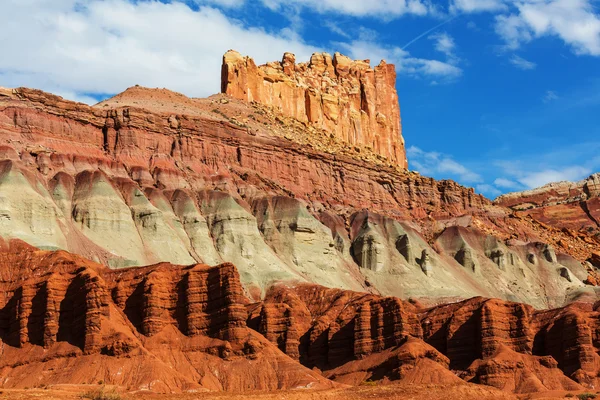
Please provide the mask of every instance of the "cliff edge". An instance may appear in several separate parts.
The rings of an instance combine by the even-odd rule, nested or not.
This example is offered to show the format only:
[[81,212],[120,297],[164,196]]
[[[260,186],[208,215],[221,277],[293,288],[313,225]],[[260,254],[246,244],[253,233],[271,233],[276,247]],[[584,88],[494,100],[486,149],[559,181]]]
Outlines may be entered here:
[[283,114],[326,130],[350,145],[372,149],[403,169],[407,168],[406,152],[402,136],[400,112],[397,92],[395,88],[396,74],[394,65],[382,61],[377,67],[371,68],[369,60],[354,61],[336,52],[333,57],[327,53],[314,53],[308,63],[297,63],[293,54],[285,53],[281,62],[271,62],[257,67],[251,57],[244,57],[238,52],[231,50],[224,55],[221,80],[223,93],[245,101],[253,101],[275,108]]

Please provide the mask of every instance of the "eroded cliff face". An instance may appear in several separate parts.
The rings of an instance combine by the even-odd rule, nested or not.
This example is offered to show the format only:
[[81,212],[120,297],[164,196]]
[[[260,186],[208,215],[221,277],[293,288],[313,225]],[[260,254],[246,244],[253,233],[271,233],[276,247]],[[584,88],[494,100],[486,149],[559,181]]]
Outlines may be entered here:
[[[165,262],[183,264],[232,262],[238,268],[245,293],[258,301],[275,282],[313,283],[336,288],[436,302],[482,296],[522,301],[541,308],[560,306],[575,299],[592,299],[596,294],[593,284],[594,266],[580,263],[589,257],[594,240],[543,228],[515,215],[452,181],[437,181],[362,157],[366,154],[337,152],[336,141],[322,141],[315,131],[314,144],[304,145],[307,129],[285,120],[281,124],[261,108],[223,96],[206,99],[191,99],[168,91],[135,88],[93,107],[66,101],[46,93],[24,89],[13,90],[0,97],[0,223],[2,238],[23,240],[42,249],[65,249],[114,268]],[[552,246],[555,257],[546,257],[544,243]]]
[[439,386],[461,386],[466,382],[488,385],[509,393],[532,393],[550,391],[581,391],[597,387],[600,364],[598,349],[600,326],[599,305],[577,303],[560,309],[537,311],[528,305],[483,297],[427,308],[415,301],[307,284],[273,286],[261,302],[251,302],[244,294],[237,270],[233,264],[181,266],[165,263],[144,267],[113,270],[64,251],[42,251],[16,240],[0,243],[0,388],[44,387],[59,384],[93,385],[99,381],[127,390],[171,393],[205,390],[231,391],[333,388],[338,383],[357,385],[368,382]]
[[460,378],[469,382],[484,384],[515,393],[526,393],[550,391],[573,391],[597,387],[600,364],[597,345],[599,320],[598,305],[573,304],[563,309],[536,311],[530,306],[493,299],[477,298],[427,309],[401,300],[313,286],[299,286],[293,289],[280,286],[272,289],[262,303],[249,306],[249,325],[260,332],[288,355],[309,367],[318,367],[329,379],[355,385],[365,381],[400,381],[413,383],[452,384]]
[[0,386],[7,388],[35,387],[56,384],[94,384],[101,381],[130,390],[143,390],[157,392],[178,392],[202,389],[231,391],[289,389],[303,387],[330,388],[334,384],[318,374],[307,369],[285,355],[259,334],[247,327],[246,299],[235,267],[229,263],[213,267],[205,265],[177,266],[165,263],[147,267],[115,271],[64,251],[52,252],[37,250],[18,241],[0,243],[0,291],[0,340],[3,355],[0,361]]
[[[536,189],[520,192],[511,193],[498,197],[495,202],[500,205],[509,207],[515,211],[517,215],[532,218],[550,229],[558,229],[585,240],[600,238],[600,174],[594,174],[580,182],[567,182],[567,181],[552,183]],[[600,268],[600,252],[592,240],[589,244],[590,250],[587,261]],[[594,276],[589,278],[595,282],[599,282],[598,276]]]
[[[110,383],[132,390],[164,391],[331,388],[334,381],[354,385],[367,381],[456,386],[465,381],[493,386],[508,392],[575,391],[600,385],[598,294],[600,258],[600,239],[588,225],[577,228],[578,213],[565,212],[566,224],[518,209],[521,203],[535,203],[531,211],[554,207],[561,213],[579,207],[593,222],[598,179],[553,194],[555,200],[509,197],[495,204],[452,181],[436,181],[405,170],[404,157],[380,131],[398,104],[388,91],[394,69],[384,64],[372,70],[364,63],[316,55],[310,64],[295,64],[290,54],[280,62],[256,68],[250,60],[231,53],[224,72],[240,96],[217,95],[207,99],[193,99],[165,90],[134,87],[91,108],[30,88],[0,91],[0,387],[21,387],[60,383]],[[256,93],[270,97],[267,105],[235,98]],[[260,75],[261,85],[243,80]],[[303,100],[311,112],[295,107]]]
[[224,55],[222,70],[222,93],[247,101],[255,101],[274,108],[283,114],[324,129],[351,146],[369,147],[401,168],[407,169],[406,153],[402,133],[398,96],[395,88],[396,80],[395,66],[382,61],[377,67],[371,68],[369,60],[354,61],[336,52],[333,57],[326,53],[314,53],[308,63],[297,63],[293,54],[285,53],[281,62],[271,62],[258,67],[250,57],[242,57],[237,51],[229,51]]

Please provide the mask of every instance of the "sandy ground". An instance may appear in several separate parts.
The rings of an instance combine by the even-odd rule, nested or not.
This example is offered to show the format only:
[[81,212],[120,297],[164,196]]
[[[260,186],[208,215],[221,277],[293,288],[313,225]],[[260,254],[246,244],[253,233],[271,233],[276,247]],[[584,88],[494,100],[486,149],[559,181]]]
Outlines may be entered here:
[[[337,399],[352,400],[373,399],[390,400],[394,399],[403,400],[456,400],[471,399],[476,400],[509,399],[520,400],[577,398],[566,392],[554,392],[515,396],[489,387],[469,384],[461,384],[452,386],[416,385],[394,385],[375,387],[368,386],[322,391],[299,390],[295,391],[235,393],[190,393],[180,394],[128,393],[121,393],[114,395],[114,390],[105,387],[106,398],[98,397],[94,400],[197,400],[306,400]],[[52,400],[69,400],[94,398],[85,394],[92,394],[98,391],[98,387],[93,387],[81,385],[59,385],[46,389],[30,389],[24,390],[0,389],[0,399],[29,400],[37,399]],[[578,393],[569,393],[573,395]]]

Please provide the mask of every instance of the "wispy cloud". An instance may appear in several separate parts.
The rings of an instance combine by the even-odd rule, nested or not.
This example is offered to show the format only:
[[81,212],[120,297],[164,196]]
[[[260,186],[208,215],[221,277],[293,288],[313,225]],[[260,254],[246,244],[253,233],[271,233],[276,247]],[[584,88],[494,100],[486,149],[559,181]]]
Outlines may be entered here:
[[502,194],[502,191],[491,185],[487,184],[479,184],[475,186],[475,188],[478,193],[483,194],[490,198],[494,198]]
[[456,44],[454,38],[446,32],[440,32],[435,34],[430,35],[429,38],[434,41],[434,48],[439,52],[445,55],[448,62],[452,64],[458,64],[459,60],[456,54]]
[[280,58],[285,51],[295,52],[299,59],[308,59],[311,53],[319,49],[306,44],[289,30],[267,31],[260,27],[248,27],[236,20],[230,18],[217,8],[202,6],[194,10],[181,2],[164,3],[156,1],[96,0],[81,2],[72,0],[56,1],[25,1],[10,0],[0,2],[2,15],[10,15],[0,26],[0,37],[10,37],[19,31],[19,40],[4,40],[0,45],[0,50],[11,57],[0,57],[0,80],[4,86],[28,86],[65,94],[71,98],[81,98],[83,93],[116,93],[136,84],[152,87],[166,87],[193,96],[206,96],[219,91],[219,77],[222,54],[228,49],[234,48],[246,54],[251,54],[260,63]]
[[500,15],[496,17],[496,31],[504,40],[508,49],[516,49],[522,44],[541,37],[552,36],[559,38],[565,43],[573,48],[575,53],[600,56],[600,16],[596,13],[590,0],[525,0],[514,2],[514,11],[509,14]]
[[338,24],[332,20],[326,20],[323,25],[333,33],[344,38],[349,39],[351,38],[351,35],[345,30],[341,28],[339,24]]
[[590,175],[593,171],[592,169],[581,166],[571,166],[558,170],[550,169],[534,172],[525,172],[518,180],[525,186],[529,188],[534,188],[542,186],[552,182],[569,181],[578,181]]
[[238,8],[242,6],[246,3],[246,0],[191,0],[191,2],[199,6],[208,5],[212,5],[219,6],[227,8]]
[[321,13],[332,13],[348,15],[357,17],[372,16],[388,19],[410,14],[415,15],[426,15],[436,10],[429,1],[413,0],[382,0],[376,1],[354,0],[262,0],[263,4],[274,10],[280,10],[285,9],[290,6],[298,6],[312,10]]
[[503,0],[451,0],[450,5],[450,11],[456,13],[458,12],[471,13],[489,11],[496,11],[503,10],[507,8]]
[[560,98],[558,94],[555,91],[549,90],[544,94],[543,101],[546,103],[554,101],[559,99]]
[[518,189],[523,188],[521,184],[510,179],[504,178],[498,178],[494,180],[494,185],[500,188],[507,189]]
[[516,67],[522,70],[532,70],[536,68],[537,64],[533,62],[527,60],[517,55],[513,55],[510,59],[510,63],[514,65]]
[[356,59],[384,60],[394,63],[399,74],[402,74],[406,76],[421,77],[438,80],[444,82],[453,80],[461,76],[463,72],[461,68],[449,62],[445,61],[415,57],[408,52],[398,47],[392,46],[384,46],[374,41],[370,40],[359,39],[353,41],[336,43],[336,45],[346,52],[350,56]]
[[497,161],[492,163],[496,168],[494,172],[499,177],[494,181],[494,185],[499,188],[515,191],[539,187],[552,182],[567,181],[579,181],[600,169],[600,156],[596,156],[600,148],[600,143],[575,143],[571,146],[564,146],[557,150],[546,153],[535,153],[530,156],[516,159]]
[[415,146],[408,147],[407,153],[410,165],[424,175],[430,175],[440,179],[454,179],[464,184],[471,184],[483,182],[483,178],[477,173],[464,166],[453,159],[449,156],[436,152],[427,152]]

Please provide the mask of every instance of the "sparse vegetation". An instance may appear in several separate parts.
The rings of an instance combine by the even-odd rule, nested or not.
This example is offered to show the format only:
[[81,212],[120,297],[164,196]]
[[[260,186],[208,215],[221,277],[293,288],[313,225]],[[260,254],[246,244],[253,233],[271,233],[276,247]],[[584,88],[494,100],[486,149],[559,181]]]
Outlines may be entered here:
[[366,380],[368,381],[363,381],[361,384],[361,386],[377,386],[378,384],[378,382],[374,381]]
[[597,396],[596,394],[589,393],[585,393],[577,395],[578,399],[583,400],[595,399]]
[[94,390],[89,391],[81,395],[81,399],[98,400],[122,400],[121,395],[114,390],[116,389],[108,390],[103,385],[101,388]]

